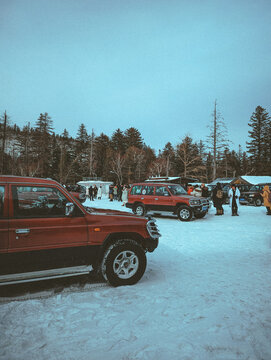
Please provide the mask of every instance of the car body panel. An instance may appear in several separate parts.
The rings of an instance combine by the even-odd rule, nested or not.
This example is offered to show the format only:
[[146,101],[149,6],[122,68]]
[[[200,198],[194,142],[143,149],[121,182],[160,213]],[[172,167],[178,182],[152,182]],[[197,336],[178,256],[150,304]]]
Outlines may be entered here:
[[[0,176],[0,212],[0,272],[6,274],[18,271],[35,271],[52,268],[79,265],[87,265],[97,262],[100,258],[100,254],[108,243],[118,239],[129,237],[138,241],[145,251],[153,251],[158,245],[158,236],[153,236],[146,228],[150,220],[146,218],[140,218],[127,212],[122,212],[113,210],[86,208],[63,187],[54,180],[46,179],[10,176]],[[66,205],[72,203],[73,213],[69,216],[65,213]]]

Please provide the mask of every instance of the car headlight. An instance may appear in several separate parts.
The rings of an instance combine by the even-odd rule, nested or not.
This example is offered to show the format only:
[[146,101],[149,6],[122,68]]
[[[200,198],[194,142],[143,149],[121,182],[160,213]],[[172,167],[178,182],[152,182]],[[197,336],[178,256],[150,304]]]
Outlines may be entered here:
[[150,219],[147,223],[146,225],[147,229],[148,232],[151,237],[155,239],[159,238],[162,235],[159,232],[157,227],[155,223],[157,221],[154,219]]
[[201,203],[201,201],[199,200],[189,200],[189,204],[192,205],[200,205]]

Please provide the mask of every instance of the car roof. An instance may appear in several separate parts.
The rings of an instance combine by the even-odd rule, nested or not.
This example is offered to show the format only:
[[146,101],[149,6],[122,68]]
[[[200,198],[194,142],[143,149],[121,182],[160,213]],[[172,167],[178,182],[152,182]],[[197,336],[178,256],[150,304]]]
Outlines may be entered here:
[[2,175],[0,176],[0,180],[1,182],[10,183],[26,183],[24,184],[32,183],[44,185],[44,184],[51,185],[60,184],[56,181],[51,179],[40,178],[34,177],[27,177],[11,175]]

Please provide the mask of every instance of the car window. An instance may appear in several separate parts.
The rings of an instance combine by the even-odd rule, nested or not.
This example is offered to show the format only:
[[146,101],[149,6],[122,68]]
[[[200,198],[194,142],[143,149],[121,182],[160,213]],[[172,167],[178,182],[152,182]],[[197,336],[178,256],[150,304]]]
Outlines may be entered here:
[[155,194],[158,196],[170,196],[168,189],[164,186],[158,186],[157,185]]
[[186,190],[180,185],[176,184],[174,185],[168,185],[168,187],[170,191],[173,195],[185,195],[187,194]]
[[142,185],[137,185],[133,186],[133,187],[131,191],[131,195],[140,195],[142,190],[143,185],[142,187]]
[[4,198],[5,188],[4,186],[0,186],[0,218],[3,217],[4,205]]
[[13,201],[14,213],[14,217],[52,217],[65,216],[65,210],[66,204],[68,200],[58,189],[50,187],[25,186],[12,186]]
[[142,191],[142,195],[153,195],[154,193],[154,186],[144,186],[143,190]]

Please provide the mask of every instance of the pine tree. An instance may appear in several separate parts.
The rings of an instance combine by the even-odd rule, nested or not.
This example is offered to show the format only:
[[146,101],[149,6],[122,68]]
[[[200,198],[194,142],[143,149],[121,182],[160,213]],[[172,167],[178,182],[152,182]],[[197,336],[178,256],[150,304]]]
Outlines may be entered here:
[[95,154],[96,162],[96,170],[97,176],[103,178],[104,180],[108,179],[109,173],[109,166],[110,160],[109,156],[110,144],[110,140],[108,136],[101,132],[100,136],[96,137],[95,142],[95,148],[96,156]]
[[31,128],[30,127],[30,123],[28,123],[28,125],[23,127],[22,131],[19,132],[16,138],[16,144],[18,148],[19,154],[19,170],[21,175],[24,176],[29,176],[30,174],[30,165],[34,157],[35,157],[32,150],[31,145],[31,139],[33,132]]
[[89,165],[90,143],[89,139],[90,139],[85,126],[86,125],[82,124],[79,127],[77,134],[76,140],[75,153],[75,157],[73,163],[73,176],[74,180],[72,181],[76,182],[83,177],[88,177],[89,175]]
[[34,142],[32,146],[34,148],[37,160],[37,166],[36,171],[37,175],[43,177],[47,177],[49,172],[50,161],[50,157],[48,156],[51,152],[51,142],[52,138],[51,136],[53,132],[53,123],[51,118],[46,111],[43,115],[42,112],[36,122],[36,126],[33,140]]
[[113,134],[111,138],[111,148],[115,151],[120,153],[123,155],[127,149],[126,138],[122,131],[118,128]]
[[141,149],[143,146],[143,141],[142,137],[140,133],[136,128],[132,127],[131,127],[125,131],[126,142],[127,148],[131,147],[132,146]]
[[167,178],[170,174],[170,170],[174,169],[173,168],[173,165],[175,161],[175,154],[174,149],[171,143],[169,141],[165,146],[161,154],[161,157],[165,159],[166,166],[165,169],[165,175]]
[[4,115],[0,117],[0,135],[1,149],[1,153],[0,160],[1,158],[0,169],[0,173],[5,174],[7,169],[7,160],[8,158],[6,152],[6,145],[8,138],[8,126],[10,120],[5,110]]
[[250,118],[250,122],[248,124],[252,130],[248,132],[251,140],[247,142],[247,147],[248,151],[251,155],[250,156],[251,163],[253,167],[253,173],[257,175],[265,175],[268,170],[267,170],[266,166],[268,162],[269,158],[270,149],[268,149],[268,130],[270,126],[270,117],[266,110],[258,105],[255,111]]

